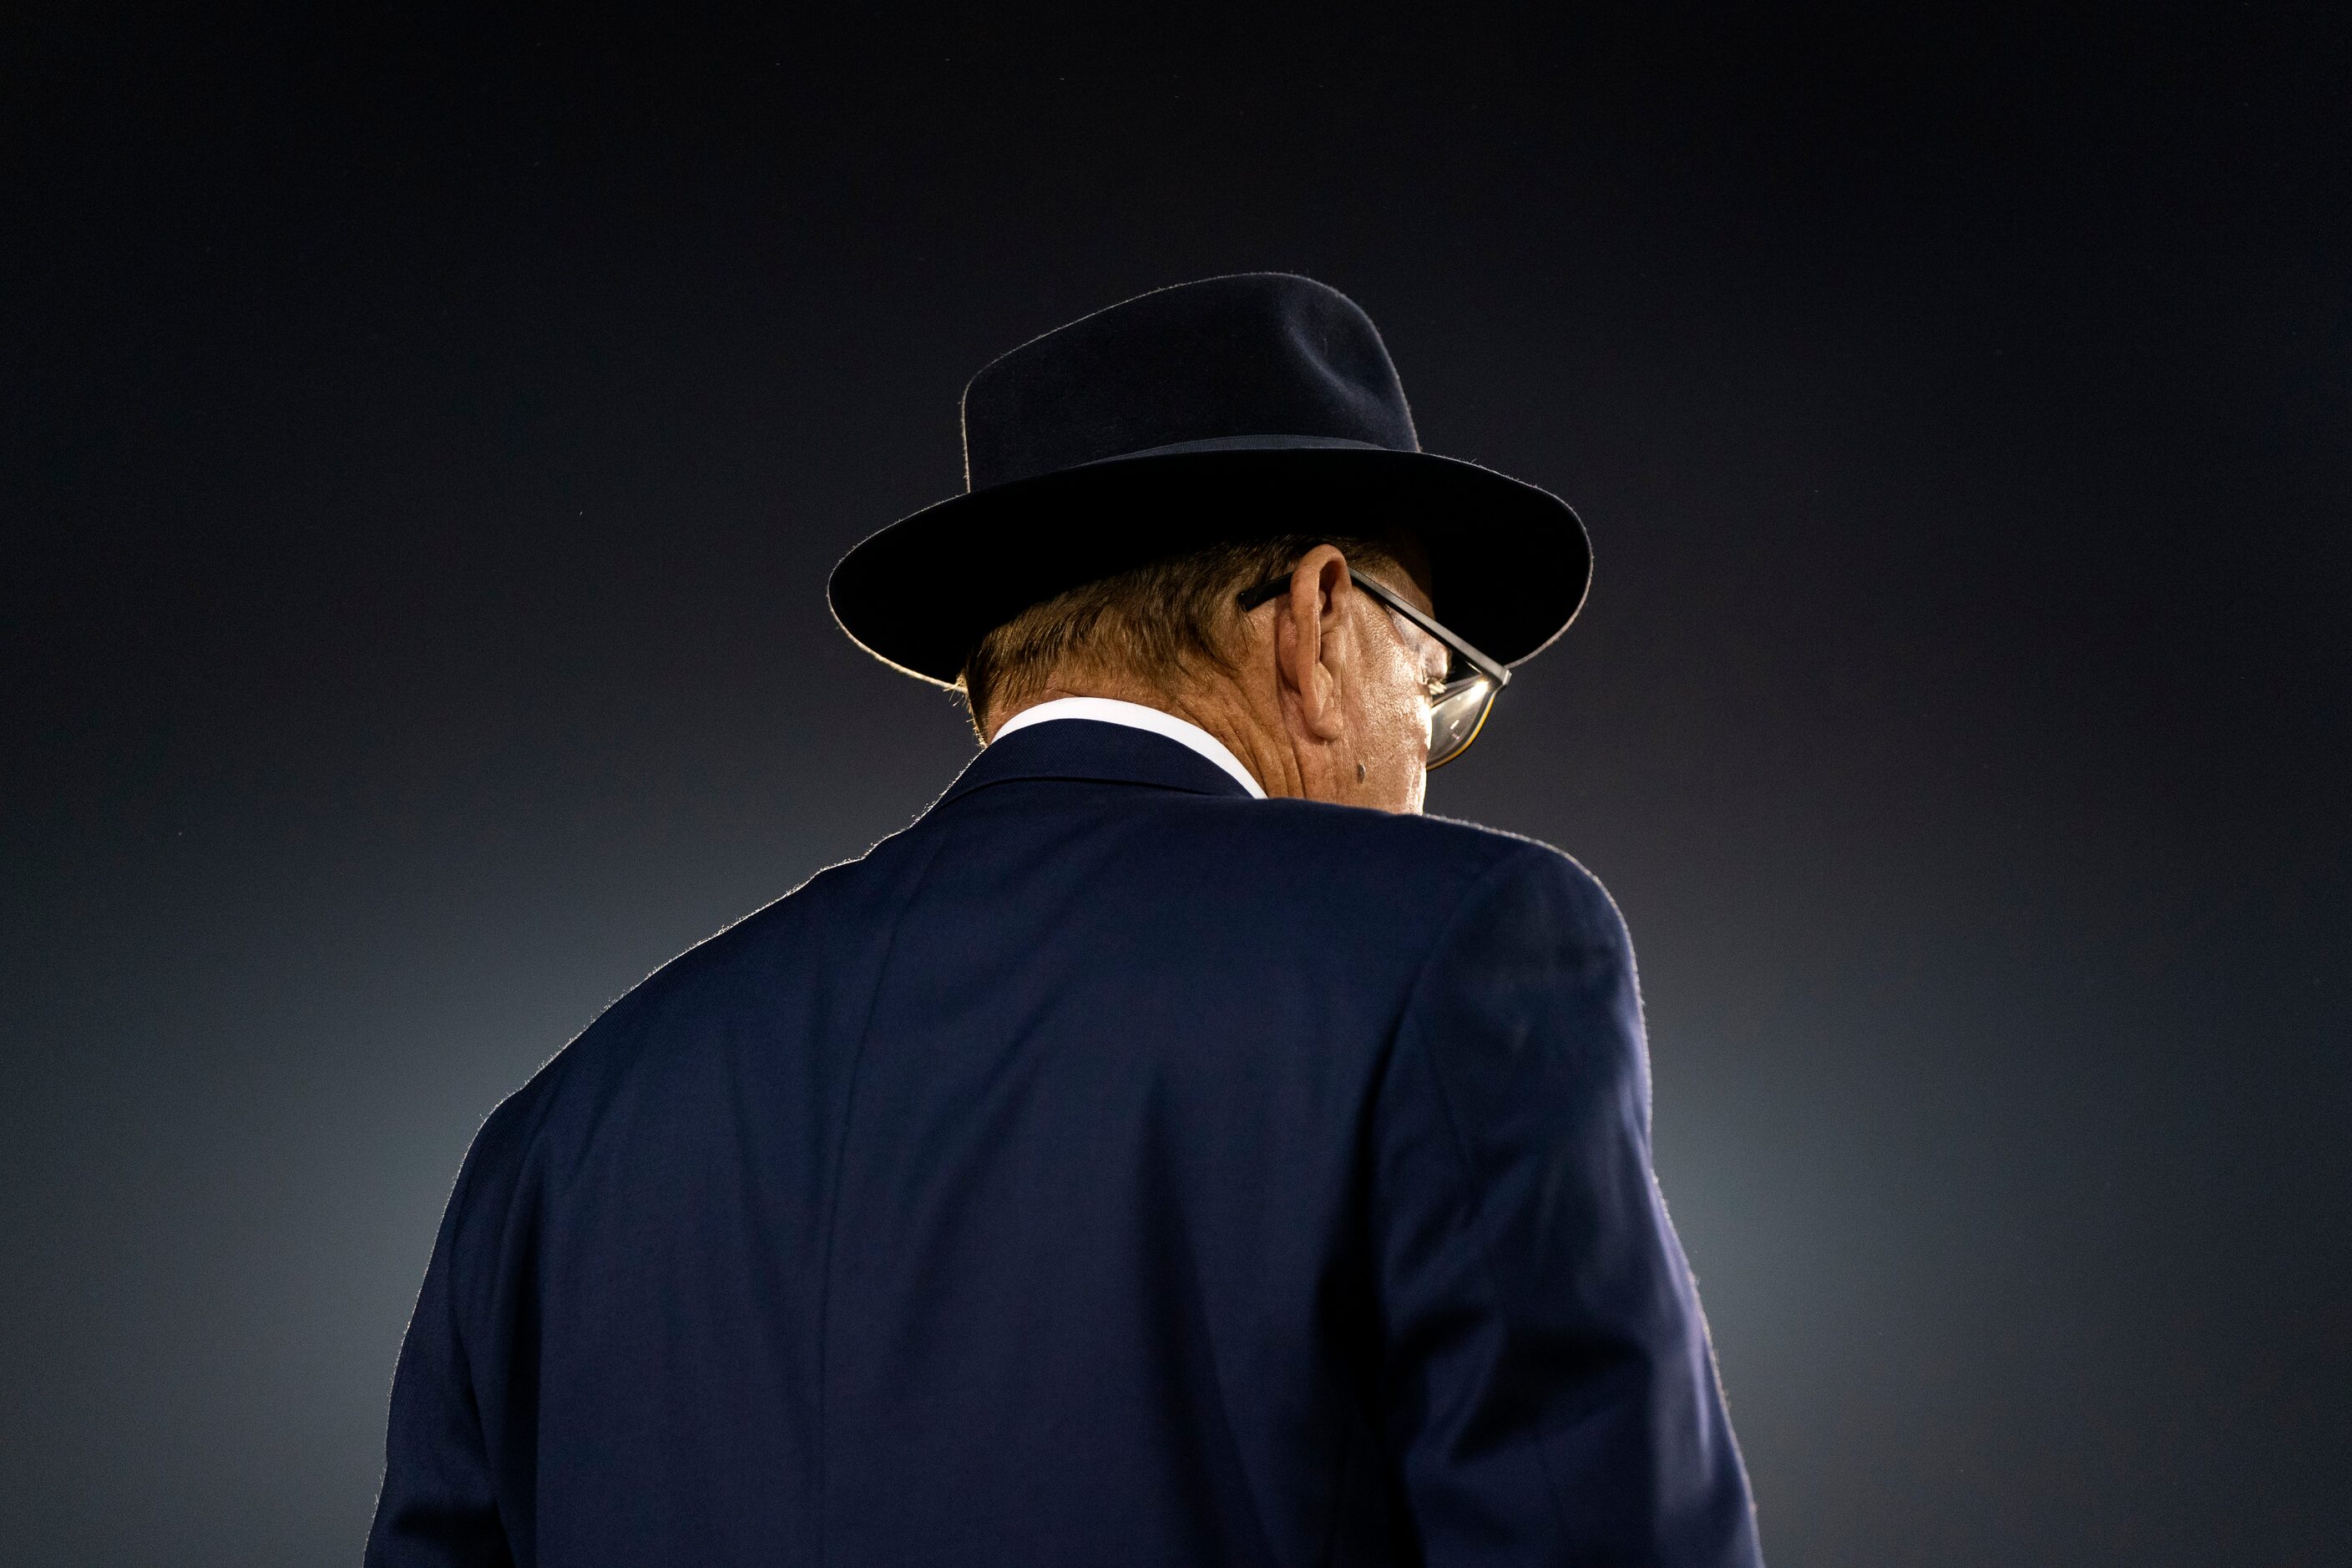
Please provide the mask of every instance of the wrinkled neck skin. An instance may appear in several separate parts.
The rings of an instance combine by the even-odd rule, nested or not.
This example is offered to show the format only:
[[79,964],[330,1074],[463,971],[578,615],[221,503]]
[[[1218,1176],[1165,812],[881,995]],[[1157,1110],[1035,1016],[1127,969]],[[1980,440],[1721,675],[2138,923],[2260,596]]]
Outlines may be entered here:
[[1110,698],[1156,709],[1198,726],[1230,750],[1270,796],[1363,804],[1339,786],[1353,784],[1353,767],[1298,748],[1238,681],[1205,680],[1177,690],[1105,676],[1068,675],[1046,686],[1027,707],[1066,697]]
[[1118,671],[1063,669],[1019,706],[990,715],[989,737],[1017,711],[1059,698],[1082,697],[1123,700],[1160,710],[1198,726],[1228,748],[1271,797],[1300,798],[1405,814],[1422,811],[1425,789],[1426,700],[1418,668],[1381,605],[1352,586],[1341,553],[1326,544],[1304,558],[1294,573],[1291,592],[1240,619],[1233,669],[1166,684],[1141,681]]

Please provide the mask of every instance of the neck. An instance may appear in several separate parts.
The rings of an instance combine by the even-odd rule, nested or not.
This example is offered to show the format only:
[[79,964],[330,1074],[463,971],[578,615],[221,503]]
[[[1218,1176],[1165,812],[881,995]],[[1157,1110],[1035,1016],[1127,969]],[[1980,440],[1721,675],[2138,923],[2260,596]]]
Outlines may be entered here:
[[1023,710],[1058,699],[1079,697],[1120,700],[1155,709],[1195,725],[1226,747],[1254,776],[1269,797],[1303,797],[1307,792],[1294,754],[1258,719],[1245,694],[1231,682],[1206,681],[1171,691],[1114,679],[1074,678],[1055,681],[1028,695],[1017,706],[992,715],[987,732],[991,740],[1003,723]]

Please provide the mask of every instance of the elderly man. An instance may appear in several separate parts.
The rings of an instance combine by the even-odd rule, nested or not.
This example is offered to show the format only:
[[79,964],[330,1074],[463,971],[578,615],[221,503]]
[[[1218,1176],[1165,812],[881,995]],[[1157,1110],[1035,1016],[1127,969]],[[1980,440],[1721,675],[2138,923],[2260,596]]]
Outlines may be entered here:
[[895,666],[965,691],[985,749],[919,822],[675,961],[617,1004],[488,1119],[453,1194],[401,1357],[373,1564],[1753,1564],[1751,1510],[1689,1276],[1651,1175],[1646,1049],[1624,929],[1593,879],[1543,845],[1419,816],[1425,773],[1475,740],[1508,675],[1574,616],[1590,570],[1581,526],[1554,497],[1479,468],[1423,454],[1379,335],[1351,301],[1306,279],[1260,273],[1161,289],[1052,332],[996,361],[965,394],[969,491],[868,539],[836,569],[832,601],[849,634]]

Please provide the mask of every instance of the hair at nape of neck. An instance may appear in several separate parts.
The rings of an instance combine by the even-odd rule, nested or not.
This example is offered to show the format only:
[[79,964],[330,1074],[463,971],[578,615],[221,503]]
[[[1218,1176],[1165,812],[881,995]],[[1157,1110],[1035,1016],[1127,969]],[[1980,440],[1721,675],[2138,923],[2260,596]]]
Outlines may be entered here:
[[1237,595],[1287,568],[1320,543],[1335,545],[1358,567],[1402,569],[1401,548],[1372,539],[1301,534],[1226,544],[1159,561],[1074,588],[1030,607],[985,635],[968,660],[959,680],[974,729],[985,739],[994,714],[1028,704],[1062,679],[1081,675],[1163,690],[1209,674],[1232,674]]

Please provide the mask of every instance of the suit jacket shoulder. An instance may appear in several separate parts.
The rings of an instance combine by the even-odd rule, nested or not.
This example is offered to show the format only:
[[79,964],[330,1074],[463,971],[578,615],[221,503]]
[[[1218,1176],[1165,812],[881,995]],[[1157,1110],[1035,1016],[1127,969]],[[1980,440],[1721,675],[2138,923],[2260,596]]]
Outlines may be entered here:
[[1600,884],[1550,847],[1463,824],[1249,797],[1215,766],[1159,735],[1056,721],[993,745],[919,823],[686,952],[628,992],[488,1119],[467,1158],[425,1278],[397,1376],[372,1564],[799,1561],[837,1568],[976,1561],[1266,1562],[1600,1561],[1752,1565],[1745,1493],[1686,1273],[1648,1175],[1646,1069],[1625,932]]

